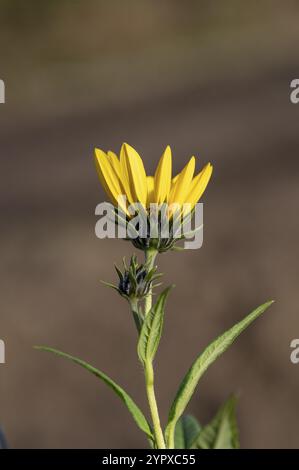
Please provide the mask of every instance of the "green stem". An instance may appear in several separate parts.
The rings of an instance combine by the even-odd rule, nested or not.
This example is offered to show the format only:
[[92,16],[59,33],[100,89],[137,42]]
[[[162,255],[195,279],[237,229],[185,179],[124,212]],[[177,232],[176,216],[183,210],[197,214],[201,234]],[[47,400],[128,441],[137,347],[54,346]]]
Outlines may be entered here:
[[[167,448],[172,449],[176,448],[175,447],[174,440],[175,426],[171,426],[170,428],[169,426],[168,433],[167,444]],[[165,433],[167,434],[167,432]],[[167,435],[165,436],[167,437]]]
[[[156,445],[158,449],[166,449],[163,433],[161,427],[158,409],[156,400],[155,396],[154,385],[154,375],[153,366],[151,362],[146,362],[144,365],[146,389],[150,410],[152,419],[154,433]],[[138,309],[138,303],[137,299],[132,298],[134,299],[130,299],[130,306],[137,329],[139,335],[141,330],[142,324],[142,318],[140,317],[140,313]],[[152,262],[154,262],[155,255],[153,258]],[[150,295],[150,301],[152,296]]]
[[[157,250],[153,249],[149,249],[145,251],[145,259],[148,271],[149,270],[151,270],[154,266],[155,259],[158,253]],[[144,317],[148,314],[151,309],[152,305],[152,287],[145,299],[144,310]]]
[[165,449],[166,447],[164,438],[163,433],[161,427],[158,409],[155,395],[154,386],[154,374],[153,367],[151,362],[147,362],[145,365],[146,389],[151,414],[154,433],[156,444],[158,449]]
[[[154,386],[154,374],[152,362],[146,362],[144,365],[145,371],[146,389],[151,415],[156,445],[158,449],[165,449],[166,447],[163,432],[161,427],[157,403],[156,400]],[[145,251],[145,260],[148,270],[153,269],[156,257],[159,252],[155,249],[149,249]],[[152,307],[152,289],[151,289],[145,299],[144,310],[144,318],[148,314]]]

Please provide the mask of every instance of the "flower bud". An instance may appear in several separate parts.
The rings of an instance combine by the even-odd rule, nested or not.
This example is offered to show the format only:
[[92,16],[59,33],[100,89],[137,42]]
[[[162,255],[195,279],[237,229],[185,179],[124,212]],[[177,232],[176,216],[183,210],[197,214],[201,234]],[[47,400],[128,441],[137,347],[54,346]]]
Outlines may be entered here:
[[153,280],[157,278],[160,275],[155,274],[156,268],[149,270],[145,264],[138,264],[136,256],[135,255],[131,257],[129,266],[127,268],[125,261],[123,262],[124,266],[124,270],[122,273],[117,266],[115,267],[119,277],[119,283],[117,289],[120,294],[124,297],[128,299],[134,298],[139,300],[147,296],[150,291],[152,286]]

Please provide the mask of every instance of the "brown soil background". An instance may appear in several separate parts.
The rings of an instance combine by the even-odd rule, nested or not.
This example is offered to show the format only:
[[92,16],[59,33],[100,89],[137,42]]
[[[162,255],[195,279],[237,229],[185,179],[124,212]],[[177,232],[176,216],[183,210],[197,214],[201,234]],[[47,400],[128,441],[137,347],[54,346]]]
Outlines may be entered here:
[[6,343],[6,365],[0,365],[0,419],[11,447],[31,448],[70,447],[134,448],[147,445],[125,408],[107,387],[76,366],[32,348],[35,344],[50,345],[77,355],[102,369],[129,391],[139,405],[146,409],[142,371],[135,354],[136,333],[125,302],[99,282],[116,280],[113,264],[134,251],[126,241],[96,240],[94,208],[104,197],[93,168],[92,155],[94,146],[118,150],[123,140],[132,144],[143,156],[148,173],[152,172],[164,147],[169,143],[173,150],[175,170],[179,170],[191,154],[199,155],[200,165],[211,160],[216,171],[204,198],[204,244],[202,250],[162,255],[158,261],[166,282],[177,284],[168,301],[164,334],[156,360],[156,387],[163,423],[177,386],[192,360],[207,343],[263,301],[274,298],[277,303],[239,338],[229,351],[212,366],[201,382],[188,409],[205,423],[233,390],[239,393],[238,413],[242,447],[261,448],[297,447],[299,366],[290,364],[290,340],[299,336],[298,305],[298,204],[299,196],[298,173],[298,107],[289,101],[290,81],[298,76],[298,4],[292,1],[252,2],[251,6],[231,0],[227,9],[218,2],[125,2],[78,1],[75,9],[67,2],[31,2],[25,11],[14,2],[2,2],[0,76],[6,81],[7,103],[0,106],[1,193],[0,336]]

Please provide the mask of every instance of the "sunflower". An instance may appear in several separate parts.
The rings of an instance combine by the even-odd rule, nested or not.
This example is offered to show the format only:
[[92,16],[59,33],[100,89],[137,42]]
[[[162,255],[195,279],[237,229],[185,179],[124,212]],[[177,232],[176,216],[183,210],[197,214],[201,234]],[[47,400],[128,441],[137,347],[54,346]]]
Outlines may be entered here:
[[170,207],[174,204],[183,207],[184,204],[189,204],[188,210],[191,211],[204,193],[210,179],[213,169],[210,163],[206,164],[196,176],[194,176],[195,166],[195,157],[193,156],[179,174],[172,178],[172,156],[170,147],[167,146],[160,159],[154,176],[147,176],[145,170],[142,159],[135,149],[125,142],[121,147],[119,159],[115,152],[109,151],[106,154],[102,149],[95,148],[95,162],[98,175],[101,183],[112,203],[117,207],[120,196],[125,196],[129,204],[140,203],[148,209],[151,203],[160,204],[166,203]]
[[[113,205],[119,208],[125,213],[128,221],[133,214],[127,208],[137,203],[143,207],[148,213],[153,204],[158,206],[166,205],[168,219],[173,219],[174,213],[178,213],[184,217],[191,214],[196,204],[204,193],[212,174],[213,168],[210,163],[205,165],[195,177],[195,159],[193,155],[180,173],[172,178],[172,157],[171,148],[167,146],[161,157],[155,172],[154,176],[147,176],[142,159],[136,150],[125,142],[121,148],[119,157],[112,151],[105,152],[101,149],[95,148],[95,164],[100,181]],[[139,240],[134,243],[139,248],[144,249],[144,239],[139,247]],[[163,241],[168,250],[173,240]]]

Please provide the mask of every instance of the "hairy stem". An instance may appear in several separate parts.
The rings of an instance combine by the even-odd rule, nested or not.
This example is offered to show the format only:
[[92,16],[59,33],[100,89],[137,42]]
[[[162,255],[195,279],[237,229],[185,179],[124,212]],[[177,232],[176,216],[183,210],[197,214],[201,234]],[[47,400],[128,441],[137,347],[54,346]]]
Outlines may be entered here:
[[[153,249],[149,249],[145,251],[145,259],[148,271],[149,270],[150,270],[154,267],[154,263],[157,255],[158,254],[157,250]],[[151,309],[152,305],[152,287],[145,299],[144,312],[144,317],[148,314]]]
[[[156,401],[154,385],[154,374],[152,362],[146,362],[144,366],[145,370],[146,388],[147,396],[149,404],[151,415],[156,445],[158,449],[165,449],[166,447],[163,432],[161,427],[157,403]],[[145,260],[148,270],[153,269],[156,257],[158,253],[156,249],[149,249],[145,251]],[[144,318],[148,314],[152,307],[152,289],[151,288],[145,300],[144,309]]]
[[166,431],[167,444],[167,448],[172,449],[176,448],[175,447],[174,438],[175,430],[175,426],[172,425],[168,430],[168,436],[167,438],[167,433]]
[[147,362],[145,365],[146,389],[152,420],[154,434],[157,448],[160,449],[165,449],[166,447],[162,430],[160,422],[159,414],[156,400],[155,396],[154,385],[154,376],[153,367],[151,362]]

